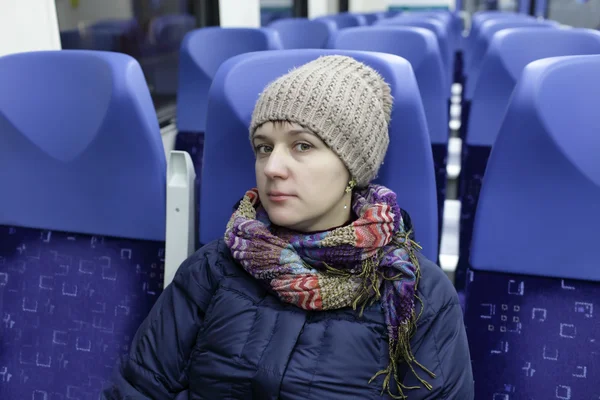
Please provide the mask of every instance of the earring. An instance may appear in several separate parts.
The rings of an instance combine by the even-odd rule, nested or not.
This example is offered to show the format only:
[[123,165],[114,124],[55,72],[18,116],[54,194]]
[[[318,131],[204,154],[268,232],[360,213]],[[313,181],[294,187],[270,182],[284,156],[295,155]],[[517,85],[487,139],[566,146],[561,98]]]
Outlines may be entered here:
[[345,193],[350,193],[356,185],[356,182],[353,178],[349,183],[345,190]]

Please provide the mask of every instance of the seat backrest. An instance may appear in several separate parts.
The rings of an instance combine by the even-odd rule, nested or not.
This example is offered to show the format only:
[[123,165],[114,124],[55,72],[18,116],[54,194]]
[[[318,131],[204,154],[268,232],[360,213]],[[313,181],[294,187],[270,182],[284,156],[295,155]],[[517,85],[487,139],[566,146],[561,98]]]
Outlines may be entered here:
[[350,28],[337,32],[332,42],[335,49],[352,50],[374,51],[392,54],[402,57],[409,61],[415,74],[424,108],[429,130],[430,139],[432,143],[443,144],[448,142],[448,127],[447,94],[444,90],[447,85],[445,73],[437,40],[434,34],[429,30],[422,28],[402,26],[384,26]]
[[580,54],[600,54],[600,32],[582,29],[572,29],[568,30],[529,28],[511,28],[497,33],[494,37],[482,66],[471,105],[466,137],[466,149],[461,171],[462,179],[460,192],[461,207],[460,249],[462,254],[459,268],[466,266],[471,245],[474,216],[478,206],[479,195],[489,156],[494,144],[515,85],[526,65],[538,59],[556,56]]
[[21,53],[0,58],[0,78],[3,88],[0,92],[0,204],[0,304],[6,323],[0,326],[0,368],[6,378],[0,386],[0,399],[61,398],[98,398],[105,383],[110,377],[117,359],[125,351],[137,329],[161,292],[164,254],[166,161],[155,111],[141,68],[133,58],[119,53],[62,50],[62,51]]
[[449,47],[451,52],[455,51],[457,43],[456,42],[461,32],[456,30],[457,26],[454,17],[452,13],[445,10],[437,10],[429,11],[423,10],[425,11],[418,11],[408,12],[403,15],[410,16],[415,16],[420,17],[431,18],[442,21],[447,30],[448,35]]
[[370,12],[372,13],[367,13],[361,14],[365,17],[367,24],[367,25],[371,25],[376,21],[384,18],[385,16],[383,12]]
[[488,11],[490,12],[479,13],[475,13],[471,21],[471,26],[469,34],[465,41],[465,52],[464,50],[465,65],[469,65],[472,59],[472,55],[476,40],[480,32],[480,28],[482,24],[489,20],[500,21],[504,20],[508,21],[513,20],[534,20],[530,15],[509,12]]
[[[600,115],[596,107],[600,98],[600,55],[549,58],[531,63],[524,69],[507,110],[489,159],[476,218],[472,252],[473,268],[487,270],[574,279],[600,281],[600,271],[595,253],[598,226],[600,226],[600,145],[600,137],[597,133],[600,122]],[[510,243],[514,243],[510,252],[502,253]]]
[[276,30],[269,28],[231,28],[209,27],[195,30],[187,34],[181,44],[177,102],[177,127],[180,132],[190,132],[203,133],[206,129],[207,104],[208,92],[213,79],[220,65],[229,58],[243,53],[266,50],[284,49]]
[[430,17],[411,15],[403,15],[392,18],[378,21],[374,24],[377,26],[381,25],[390,26],[410,26],[419,27],[431,30],[435,34],[437,38],[446,72],[448,85],[447,89],[447,93],[450,94],[450,85],[453,67],[448,34],[448,28],[446,24],[438,19]]
[[600,100],[600,56],[570,56],[535,61],[526,67],[515,90],[488,164],[476,218],[471,260],[472,269],[467,289],[466,326],[470,341],[476,392],[475,398],[546,398],[594,398],[598,390],[598,316],[594,314],[594,304],[600,296],[600,272],[596,248],[600,218],[600,137],[597,133],[600,120],[597,105]]
[[[268,83],[292,69],[324,55],[337,54],[352,56],[376,69],[391,86],[394,103],[389,130],[390,134],[390,145],[377,182],[386,186],[397,193],[401,207],[409,212],[414,223],[416,238],[424,248],[424,254],[432,259],[437,258],[437,234],[436,191],[431,147],[423,108],[416,80],[409,62],[397,56],[380,53],[326,49],[322,50],[291,50],[272,52],[260,52],[239,56],[222,65],[210,90],[209,113],[204,151],[204,160],[200,208],[200,242],[206,243],[222,236],[235,204],[249,188],[255,186],[254,157],[248,137],[248,128],[255,103],[260,93]],[[223,156],[223,149],[227,149],[227,157]]]
[[367,25],[367,20],[365,16],[359,14],[343,13],[338,14],[325,16],[316,18],[316,20],[324,19],[333,21],[336,25],[337,29],[343,29],[351,27],[363,26]]
[[512,92],[517,81],[526,65],[536,60],[549,57],[573,55],[600,54],[600,32],[586,29],[571,29],[565,30],[557,29],[515,28],[501,31],[494,35],[485,59],[482,64],[479,77],[475,86],[470,112],[467,135],[467,144],[481,146],[491,146],[494,142]]
[[495,34],[505,29],[524,27],[551,28],[559,27],[557,23],[553,21],[540,21],[533,19],[502,19],[500,20],[491,20],[487,21],[481,25],[479,34],[475,39],[475,43],[472,49],[472,55],[471,60],[465,68],[465,74],[468,80],[465,96],[468,100],[472,99],[473,88],[476,84],[478,72],[491,42]]
[[331,35],[337,30],[336,25],[333,21],[324,19],[320,20],[311,20],[304,18],[287,18],[277,20],[271,23],[268,27],[277,31],[279,35],[284,48],[289,49],[314,48],[325,48]]

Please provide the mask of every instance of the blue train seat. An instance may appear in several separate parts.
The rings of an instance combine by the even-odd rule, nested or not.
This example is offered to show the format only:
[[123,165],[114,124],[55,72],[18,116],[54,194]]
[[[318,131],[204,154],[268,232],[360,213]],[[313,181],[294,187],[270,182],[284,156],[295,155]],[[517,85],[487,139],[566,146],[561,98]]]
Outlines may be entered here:
[[597,242],[600,219],[600,136],[597,131],[600,121],[597,105],[600,98],[600,56],[569,56],[534,61],[525,68],[513,95],[488,163],[476,216],[466,297],[466,325],[473,365],[476,399],[592,399],[600,393],[600,360],[599,356],[600,318],[596,309],[600,295],[600,271],[598,267]]
[[403,15],[392,18],[378,21],[374,24],[377,26],[410,26],[424,28],[430,30],[436,35],[444,64],[447,84],[445,89],[448,99],[450,96],[450,89],[452,81],[453,71],[454,66],[453,61],[453,56],[451,53],[448,32],[448,27],[446,23],[438,19],[430,17],[413,15]]
[[473,222],[483,178],[489,155],[498,133],[514,88],[526,65],[536,60],[556,56],[600,54],[600,32],[586,29],[567,29],[512,28],[498,32],[494,37],[482,66],[479,78],[474,92],[463,155],[459,195],[461,202],[460,237],[459,261],[456,276],[456,284],[459,291],[464,285],[464,273],[467,267],[473,229]]
[[166,161],[154,108],[140,65],[131,57],[119,53],[63,50],[57,51],[20,53],[0,58],[0,79],[4,83],[0,95],[0,201],[0,308],[4,317],[0,329],[0,399],[96,399],[110,377],[120,355],[126,352],[134,334],[162,291],[165,238]]
[[345,13],[338,13],[340,14],[329,15],[321,17],[315,18],[315,20],[324,20],[322,19],[333,21],[336,25],[337,29],[343,29],[352,27],[363,26],[368,25],[367,20],[365,16],[359,14]]
[[285,49],[318,48],[325,48],[328,42],[330,37],[337,30],[336,25],[333,21],[324,19],[320,20],[311,20],[304,18],[285,18],[273,22],[268,26],[279,33],[280,39]]

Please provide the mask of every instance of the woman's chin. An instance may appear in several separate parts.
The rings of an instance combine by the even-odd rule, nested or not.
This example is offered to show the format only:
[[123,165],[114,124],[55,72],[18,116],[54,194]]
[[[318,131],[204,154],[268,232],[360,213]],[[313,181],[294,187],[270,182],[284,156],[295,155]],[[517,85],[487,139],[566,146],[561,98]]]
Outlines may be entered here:
[[277,207],[277,209],[268,211],[270,221],[274,224],[281,227],[288,228],[292,228],[298,224],[299,219],[294,216],[290,210],[285,210],[285,208],[281,208]]

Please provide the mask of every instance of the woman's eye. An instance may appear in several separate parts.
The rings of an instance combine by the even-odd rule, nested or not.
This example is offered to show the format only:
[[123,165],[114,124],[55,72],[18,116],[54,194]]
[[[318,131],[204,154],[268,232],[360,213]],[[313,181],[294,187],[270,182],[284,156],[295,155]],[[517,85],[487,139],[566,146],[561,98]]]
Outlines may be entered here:
[[312,147],[312,146],[306,143],[299,143],[296,145],[296,149],[301,152],[305,152],[311,149]]
[[270,152],[271,150],[270,146],[264,145],[259,145],[255,147],[255,150],[257,154],[266,154]]

